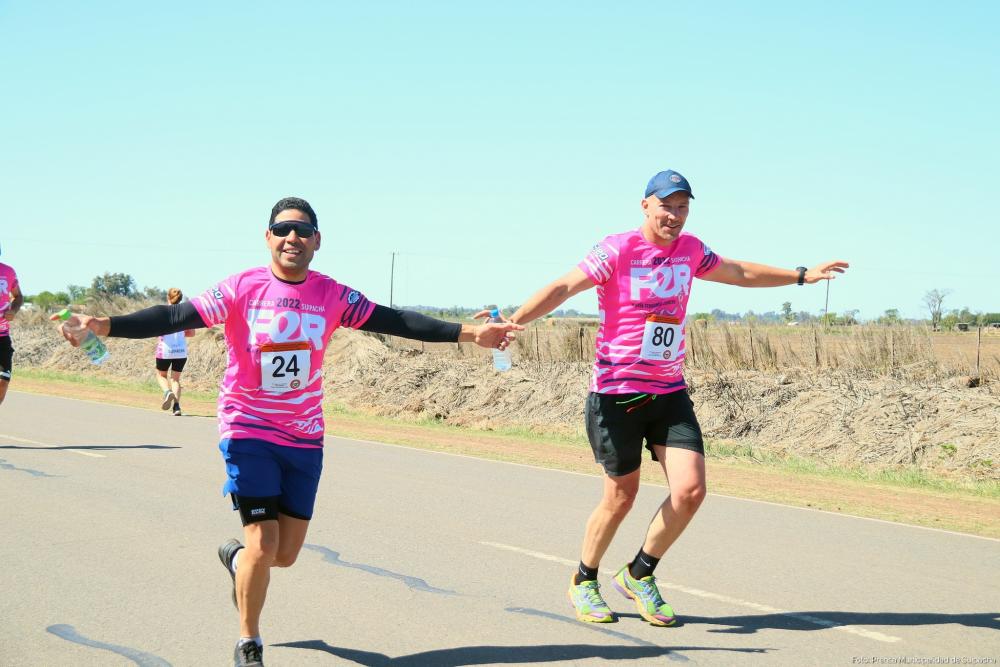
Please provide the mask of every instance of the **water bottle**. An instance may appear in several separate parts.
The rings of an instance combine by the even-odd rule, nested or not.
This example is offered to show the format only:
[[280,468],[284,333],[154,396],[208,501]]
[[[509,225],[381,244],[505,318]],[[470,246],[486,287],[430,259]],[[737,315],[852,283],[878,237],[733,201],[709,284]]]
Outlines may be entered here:
[[[492,351],[493,357],[493,363],[495,370],[502,372],[510,370],[512,363],[511,353],[509,348],[502,350],[493,347]],[[490,317],[486,321],[487,323],[492,322],[502,322],[498,308],[493,308],[490,313]]]
[[[100,364],[108,357],[109,353],[103,341],[91,331],[88,331],[85,340],[80,344],[80,348],[84,350],[93,364]],[[69,319],[73,314],[68,308],[59,311],[58,316],[60,320],[65,321]]]

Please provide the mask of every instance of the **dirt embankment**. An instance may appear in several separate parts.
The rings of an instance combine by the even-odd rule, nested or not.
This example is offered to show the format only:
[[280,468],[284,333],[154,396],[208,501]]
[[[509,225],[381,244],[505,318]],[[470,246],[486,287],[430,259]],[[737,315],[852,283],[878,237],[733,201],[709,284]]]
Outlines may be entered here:
[[[793,455],[837,465],[859,465],[877,469],[911,466],[964,479],[1000,480],[1000,390],[994,382],[970,389],[960,378],[920,379],[852,376],[847,372],[788,369],[781,371],[689,371],[688,376],[700,420],[707,437],[729,441],[762,454]],[[477,359],[451,357],[442,352],[425,353],[388,345],[378,337],[340,329],[334,336],[325,361],[327,398],[359,411],[402,418],[433,418],[452,424],[490,428],[511,427],[583,436],[582,408],[590,374],[590,363],[568,362],[551,363],[523,362],[504,375],[492,371],[486,351]],[[110,359],[98,369],[90,366],[83,354],[65,344],[49,324],[38,319],[14,326],[15,369],[26,367],[95,374],[136,381],[152,380],[154,341],[109,339]],[[186,388],[215,392],[225,364],[225,346],[220,332],[208,329],[190,340],[191,353],[185,373]]]

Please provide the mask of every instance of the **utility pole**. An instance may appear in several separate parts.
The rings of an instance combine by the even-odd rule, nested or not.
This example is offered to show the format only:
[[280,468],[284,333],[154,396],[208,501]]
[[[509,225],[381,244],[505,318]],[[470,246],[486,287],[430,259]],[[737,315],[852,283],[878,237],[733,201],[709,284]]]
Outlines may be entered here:
[[831,280],[826,280],[826,297],[824,309],[824,323],[826,323],[828,311],[829,296],[830,284]]
[[389,307],[392,308],[393,306],[393,298],[394,276],[394,269],[396,252],[392,252],[391,270],[390,277],[390,292]]

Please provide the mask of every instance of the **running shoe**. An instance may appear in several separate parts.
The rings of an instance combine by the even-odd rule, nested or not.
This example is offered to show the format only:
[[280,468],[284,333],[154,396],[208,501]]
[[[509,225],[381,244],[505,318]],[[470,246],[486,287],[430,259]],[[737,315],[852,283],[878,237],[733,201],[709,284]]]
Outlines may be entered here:
[[165,411],[169,409],[174,403],[176,399],[175,395],[172,391],[168,390],[164,394],[163,400],[161,404],[161,409]]
[[254,640],[238,643],[234,652],[234,663],[235,667],[263,667],[263,647],[258,645]]
[[232,600],[234,607],[238,609],[235,580],[235,574],[232,569],[231,565],[236,552],[244,546],[237,539],[231,539],[219,546],[217,552],[220,560],[226,569],[230,576],[232,581]]
[[626,565],[614,575],[613,584],[625,597],[634,601],[641,616],[650,623],[657,626],[669,626],[675,624],[676,620],[673,609],[662,598],[653,574],[636,580],[630,575],[628,565]]
[[584,622],[601,623],[610,623],[616,620],[613,614],[600,594],[598,581],[592,580],[585,580],[579,584],[575,584],[575,573],[571,578],[571,582],[568,592],[568,597],[576,612],[577,619]]
[[182,416],[182,412],[179,403],[175,402],[173,406],[172,412],[174,416]]

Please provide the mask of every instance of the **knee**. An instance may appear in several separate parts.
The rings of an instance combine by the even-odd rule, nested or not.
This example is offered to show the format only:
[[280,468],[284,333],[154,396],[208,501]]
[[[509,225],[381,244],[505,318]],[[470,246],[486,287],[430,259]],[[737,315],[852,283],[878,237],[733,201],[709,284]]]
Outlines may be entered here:
[[278,555],[278,541],[265,538],[255,543],[248,543],[240,555],[241,562],[245,557],[262,566],[270,567],[275,565]]
[[287,553],[283,553],[279,552],[276,556],[273,564],[275,567],[286,568],[291,566],[296,562],[298,554],[297,552]]
[[672,490],[671,495],[673,505],[676,511],[684,514],[693,515],[698,509],[702,503],[706,495],[706,488],[704,484],[700,484],[694,486],[686,487],[676,490]]
[[607,495],[602,501],[606,510],[616,517],[623,517],[631,510],[636,498],[637,493],[620,490],[612,494]]

